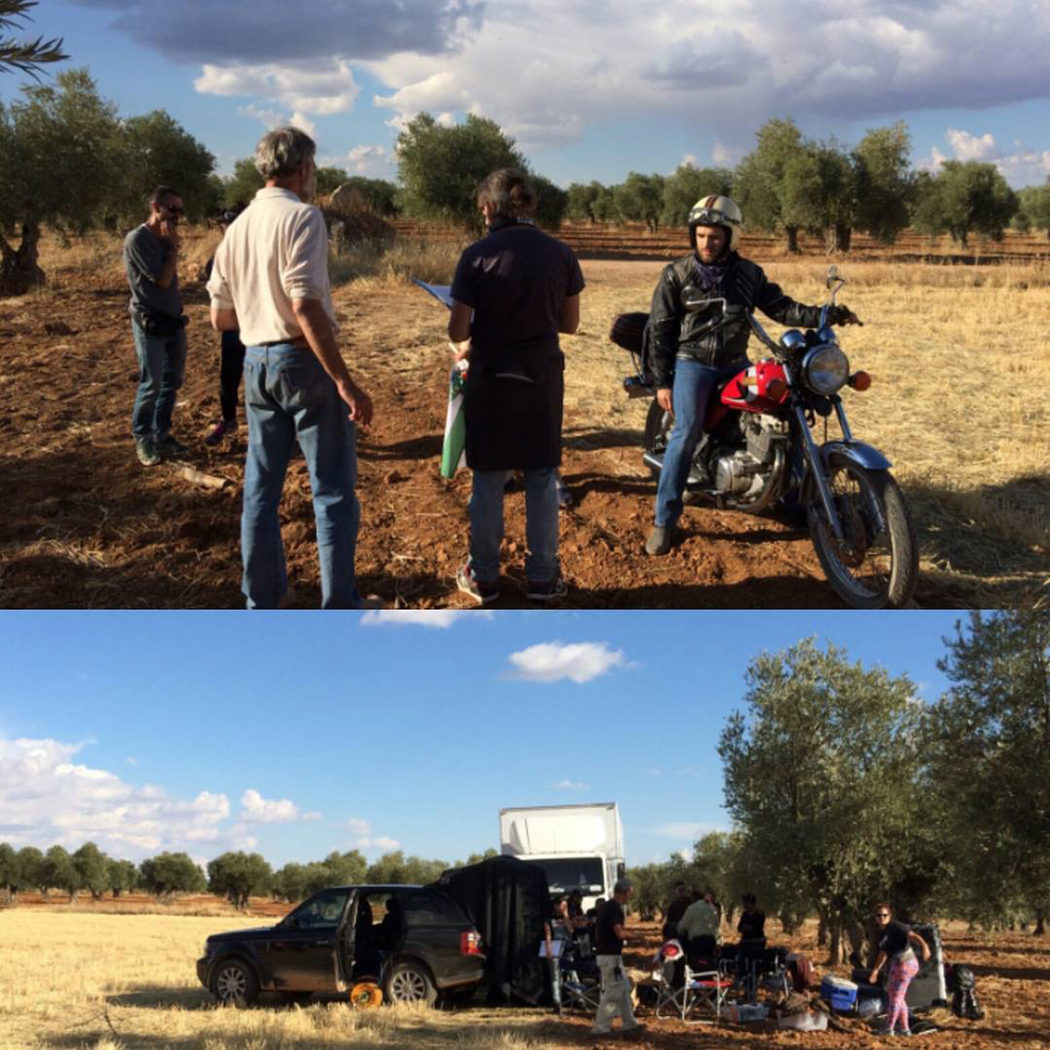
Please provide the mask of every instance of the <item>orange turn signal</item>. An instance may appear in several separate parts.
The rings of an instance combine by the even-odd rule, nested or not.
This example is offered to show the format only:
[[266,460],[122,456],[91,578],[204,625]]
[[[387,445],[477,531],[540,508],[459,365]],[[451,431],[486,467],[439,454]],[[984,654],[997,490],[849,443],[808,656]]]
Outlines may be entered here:
[[850,376],[848,382],[851,387],[858,391],[866,391],[871,386],[871,378],[870,374],[864,371],[858,371]]
[[769,381],[766,388],[766,396],[773,401],[780,402],[786,396],[788,388],[786,381],[779,378],[774,378]]

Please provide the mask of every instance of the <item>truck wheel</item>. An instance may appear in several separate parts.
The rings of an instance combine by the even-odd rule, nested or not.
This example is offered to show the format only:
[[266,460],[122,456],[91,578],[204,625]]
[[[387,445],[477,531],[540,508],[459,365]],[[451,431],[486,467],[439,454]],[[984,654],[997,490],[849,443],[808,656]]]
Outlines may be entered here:
[[392,1002],[424,1003],[432,1007],[436,1000],[437,992],[429,973],[422,965],[415,962],[407,961],[395,964],[386,979],[384,991],[386,999]]
[[255,1001],[259,993],[259,982],[253,968],[241,960],[229,959],[219,964],[212,981],[212,992],[221,1003],[243,1004],[248,1005]]

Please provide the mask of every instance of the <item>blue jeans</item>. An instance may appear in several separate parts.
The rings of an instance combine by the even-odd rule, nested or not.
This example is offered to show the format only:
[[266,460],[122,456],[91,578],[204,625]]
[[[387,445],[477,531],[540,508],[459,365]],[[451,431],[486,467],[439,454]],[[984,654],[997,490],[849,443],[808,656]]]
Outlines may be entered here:
[[682,513],[684,492],[693,454],[700,439],[709,400],[713,390],[719,382],[730,378],[747,365],[743,359],[721,367],[708,366],[689,359],[678,359],[675,363],[672,397],[674,421],[665,453],[657,490],[655,524],[664,527],[673,527]]
[[132,319],[132,334],[139,365],[139,385],[134,404],[132,422],[132,434],[136,440],[162,438],[170,432],[177,390],[183,385],[187,352],[185,329],[181,329],[173,336],[148,335],[136,321]]
[[361,600],[355,585],[353,565],[361,511],[354,491],[357,473],[355,428],[348,417],[348,409],[321,363],[310,350],[285,343],[268,346],[249,346],[245,356],[245,412],[249,429],[241,529],[243,572],[242,588],[249,608],[276,608],[288,587],[278,514],[278,508],[293,443],[298,439],[309,471],[316,525],[323,608],[360,608]]
[[[559,574],[558,549],[559,530],[556,468],[525,469],[526,536],[528,551],[525,565],[528,581],[536,583],[549,582]],[[505,470],[489,471],[475,470],[468,509],[471,527],[470,546],[470,563],[476,578],[483,582],[494,582],[499,578],[500,548],[504,528],[503,517],[504,484],[508,474]]]

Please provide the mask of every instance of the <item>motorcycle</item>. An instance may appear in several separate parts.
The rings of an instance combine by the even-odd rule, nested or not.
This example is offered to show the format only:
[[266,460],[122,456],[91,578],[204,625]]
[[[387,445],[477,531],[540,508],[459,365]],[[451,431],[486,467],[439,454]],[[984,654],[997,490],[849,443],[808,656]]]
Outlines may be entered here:
[[[774,341],[751,311],[705,295],[691,285],[682,290],[684,309],[711,314],[699,331],[711,331],[745,311],[752,329],[771,355],[749,365],[717,388],[707,408],[703,432],[690,465],[686,495],[707,497],[720,506],[757,514],[779,505],[804,516],[818,559],[832,587],[849,606],[865,609],[906,606],[911,600],[917,578],[918,554],[914,528],[902,492],[890,473],[891,462],[875,448],[853,438],[840,394],[844,386],[861,392],[870,388],[870,374],[851,370],[827,317],[845,280],[832,265],[827,276],[828,297],[815,330],[789,329]],[[645,428],[643,460],[658,477],[673,420],[657,401],[655,380],[648,366],[648,314],[635,313],[617,316],[609,338],[630,352],[636,372],[622,381],[629,398],[652,397]],[[828,419],[835,414],[842,438],[828,438]],[[814,432],[822,419],[824,433],[819,441]]]

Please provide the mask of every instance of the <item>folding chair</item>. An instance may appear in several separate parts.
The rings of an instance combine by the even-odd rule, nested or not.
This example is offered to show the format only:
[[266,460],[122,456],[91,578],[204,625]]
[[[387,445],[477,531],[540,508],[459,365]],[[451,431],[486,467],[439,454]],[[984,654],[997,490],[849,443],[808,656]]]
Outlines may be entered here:
[[601,993],[600,973],[593,955],[589,951],[589,944],[568,942],[562,954],[560,970],[561,990],[561,999],[563,1007],[591,1012],[596,1012],[600,1001]]
[[[657,1017],[678,1016],[685,1024],[718,1023],[726,1003],[726,997],[735,982],[716,968],[693,969],[677,942],[670,942],[661,950],[657,1005],[655,1012]],[[696,1015],[706,1010],[713,1011],[713,1019]]]
[[781,992],[786,996],[790,992],[791,984],[787,966],[787,949],[782,947],[764,949],[752,957],[749,982],[752,995],[756,995],[759,989]]

